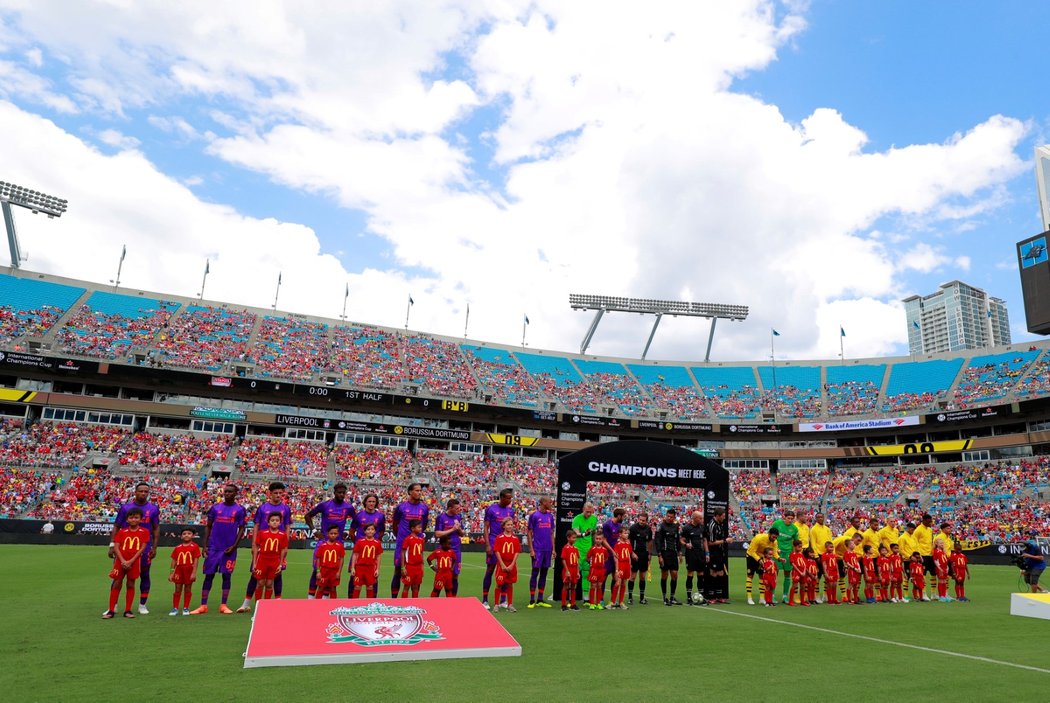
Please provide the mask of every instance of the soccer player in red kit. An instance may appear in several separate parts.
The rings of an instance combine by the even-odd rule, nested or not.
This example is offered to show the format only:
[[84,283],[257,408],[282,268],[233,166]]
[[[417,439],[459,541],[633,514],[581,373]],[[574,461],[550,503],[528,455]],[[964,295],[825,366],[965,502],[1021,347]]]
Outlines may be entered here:
[[604,543],[604,537],[602,533],[596,532],[593,538],[593,545],[586,555],[589,566],[588,579],[590,583],[588,608],[592,610],[603,610],[601,603],[604,596],[604,584],[606,573],[606,564],[608,552]]
[[896,598],[892,596],[890,592],[892,580],[892,562],[889,551],[885,545],[879,547],[879,556],[876,562],[878,577],[880,597],[882,602],[897,602]]
[[847,550],[843,555],[843,561],[846,574],[847,586],[846,595],[843,601],[847,603],[860,604],[859,591],[862,569],[860,562],[860,558],[857,553],[851,550]]
[[409,533],[403,540],[401,546],[401,552],[403,560],[403,569],[401,598],[413,597],[418,598],[423,578],[424,549],[425,541],[422,535],[423,528],[420,520],[409,520]]
[[896,597],[899,602],[908,602],[903,590],[904,574],[904,560],[900,553],[900,546],[896,543],[891,543],[890,548],[891,552],[889,557],[891,565],[891,597]]
[[816,556],[814,550],[810,547],[806,547],[803,551],[806,562],[806,591],[805,600],[811,605],[817,604],[817,587],[819,576],[819,571]]
[[126,512],[126,526],[120,529],[113,535],[114,563],[109,575],[112,580],[108,608],[102,615],[103,619],[112,619],[115,615],[115,610],[122,582],[126,585],[125,606],[123,617],[131,619],[135,617],[131,609],[135,599],[135,582],[140,576],[140,558],[150,541],[150,532],[140,526],[143,514],[141,509],[133,507]]
[[950,561],[947,553],[945,550],[945,542],[938,537],[934,542],[932,554],[937,581],[938,597],[941,602],[948,602],[952,600],[947,594],[947,584],[949,576],[949,569]]
[[575,545],[577,535],[575,531],[570,529],[566,535],[567,542],[561,551],[562,569],[562,611],[574,610],[578,612],[579,608],[576,603],[576,587],[580,580],[579,553]]
[[806,563],[805,556],[802,551],[802,544],[800,540],[794,540],[789,558],[789,562],[792,567],[788,606],[793,606],[797,605],[795,601],[796,594],[799,598],[798,605],[809,606],[804,593],[806,576],[808,568]]
[[336,589],[340,583],[342,570],[346,552],[342,539],[342,529],[337,525],[330,525],[326,534],[326,541],[317,548],[315,557],[316,581],[315,597],[323,599],[326,595],[330,598],[336,598]]
[[868,544],[863,546],[863,554],[861,558],[861,562],[864,581],[864,589],[865,599],[868,604],[872,604],[876,602],[875,595],[876,594],[875,587],[878,580],[877,567],[875,559],[876,555],[871,544]]
[[377,597],[377,580],[381,556],[383,549],[381,543],[376,537],[377,526],[373,523],[368,523],[364,528],[364,537],[358,539],[353,548],[350,570],[353,576],[350,582],[348,593],[348,598],[358,598],[360,588],[365,588],[366,597],[371,598]]
[[956,542],[956,548],[951,554],[949,558],[952,570],[952,575],[955,582],[955,590],[956,598],[961,602],[966,602],[969,600],[965,595],[965,582],[968,577],[968,559],[959,547],[959,542]]
[[521,540],[513,533],[515,522],[513,518],[507,517],[501,522],[502,532],[496,539],[493,545],[493,552],[496,557],[496,567],[494,572],[497,589],[497,603],[493,610],[498,610],[501,604],[505,612],[516,612],[513,602],[513,586],[517,580],[517,559],[522,550]]
[[912,583],[912,595],[914,600],[921,600],[925,587],[925,579],[924,577],[925,569],[921,555],[916,550],[911,557],[909,563],[909,569],[910,579]]
[[257,587],[254,595],[256,600],[273,598],[273,581],[281,571],[286,559],[289,545],[289,535],[281,529],[282,521],[282,515],[276,512],[268,515],[268,529],[258,531],[252,547],[253,557]]
[[825,545],[825,551],[820,557],[824,573],[825,591],[825,599],[828,604],[839,604],[839,588],[838,583],[840,576],[838,569],[838,559],[832,542],[827,541]]
[[443,589],[446,597],[456,597],[452,587],[453,572],[456,562],[456,553],[451,548],[451,539],[448,534],[439,539],[439,548],[430,553],[427,557],[427,562],[435,573],[431,597],[439,597]]
[[624,602],[627,590],[627,584],[630,580],[632,560],[636,560],[637,556],[632,549],[629,539],[629,530],[626,526],[620,528],[617,542],[613,548],[615,564],[615,577],[610,608],[628,609]]
[[773,556],[773,551],[771,547],[764,550],[763,557],[760,563],[762,572],[761,581],[763,589],[764,602],[765,607],[775,607],[774,599],[777,582],[777,563]]
[[192,593],[192,585],[196,578],[197,567],[201,554],[201,548],[193,541],[197,532],[192,528],[186,528],[181,531],[181,544],[174,548],[171,555],[171,567],[169,575],[169,581],[174,584],[173,606],[168,616],[177,616],[179,612],[179,606],[180,596],[183,603],[182,615],[190,615],[189,607]]

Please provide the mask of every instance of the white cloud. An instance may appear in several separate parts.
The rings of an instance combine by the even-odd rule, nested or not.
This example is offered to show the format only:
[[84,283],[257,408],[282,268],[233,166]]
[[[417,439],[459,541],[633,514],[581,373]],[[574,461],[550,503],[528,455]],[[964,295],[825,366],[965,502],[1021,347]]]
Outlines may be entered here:
[[128,150],[137,148],[141,142],[136,138],[123,134],[115,129],[107,129],[98,133],[99,140],[105,144],[123,150]]
[[[344,207],[364,209],[370,230],[391,244],[390,269],[369,268],[350,277],[356,317],[400,327],[408,291],[415,296],[414,327],[461,335],[463,304],[471,300],[471,336],[508,343],[520,341],[521,313],[529,313],[531,345],[572,350],[589,322],[566,307],[569,292],[674,297],[685,292],[697,299],[750,305],[750,321],[718,329],[717,358],[762,358],[772,324],[784,334],[777,354],[822,357],[837,353],[837,324],[847,326],[849,355],[885,353],[905,339],[898,301],[904,272],[970,267],[965,253],[948,256],[931,241],[939,224],[983,215],[1002,204],[1001,185],[1025,167],[1015,151],[1027,125],[999,115],[941,141],[871,152],[863,126],[848,124],[834,108],[819,108],[797,125],[787,122],[776,106],[731,91],[734,78],[765,67],[804,29],[803,4],[654,2],[649,3],[401,0],[320,6],[254,2],[251,13],[233,3],[204,7],[193,3],[77,4],[60,13],[47,3],[24,3],[18,24],[28,37],[68,63],[71,83],[86,109],[122,115],[132,106],[150,106],[150,124],[188,141],[201,139],[207,153],[293,189],[325,194]],[[347,273],[306,227],[243,217],[227,207],[205,204],[134,151],[105,157],[39,119],[6,105],[0,119],[52,140],[50,159],[14,162],[42,184],[56,177],[41,164],[70,163],[151,207],[130,211],[80,181],[65,183],[79,231],[90,232],[92,247],[42,259],[48,270],[77,275],[109,269],[97,255],[130,238],[156,262],[134,269],[142,286],[190,293],[205,255],[214,259],[208,294],[267,305],[277,269],[283,270],[282,307],[337,315]],[[650,323],[638,317],[609,315],[595,339],[594,352],[637,356]],[[472,163],[467,143],[447,130],[480,106],[501,111],[490,136],[495,163]],[[649,357],[697,359],[702,339],[694,320],[664,322]],[[205,97],[219,136],[164,113],[181,109],[167,102]],[[866,232],[887,214],[910,220],[916,231],[867,236]],[[70,224],[33,227],[33,236],[57,246]],[[477,175],[494,165],[506,181],[479,184]],[[450,60],[464,67],[451,76],[441,72]],[[340,244],[352,261],[356,241]]]

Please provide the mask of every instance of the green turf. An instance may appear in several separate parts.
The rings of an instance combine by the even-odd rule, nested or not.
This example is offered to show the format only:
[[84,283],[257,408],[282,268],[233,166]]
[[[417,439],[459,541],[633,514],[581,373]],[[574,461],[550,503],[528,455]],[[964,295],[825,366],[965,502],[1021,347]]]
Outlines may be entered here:
[[[1019,669],[731,615],[722,610],[1050,669],[1046,653],[1050,622],[1009,616],[1009,592],[1018,590],[1017,571],[1006,567],[975,566],[969,593],[974,602],[768,609],[743,605],[742,577],[733,577],[734,605],[706,608],[660,606],[658,582],[648,584],[654,604],[627,611],[563,613],[558,609],[526,610],[527,584],[519,584],[519,613],[498,616],[523,647],[522,657],[244,670],[242,658],[250,625],[249,616],[167,617],[172,586],[164,581],[155,587],[150,603],[153,614],[130,621],[99,619],[106,604],[109,562],[104,548],[0,545],[0,559],[7,577],[0,642],[0,701],[273,700],[412,700],[587,701],[764,700],[952,700],[1044,701],[1050,698],[1050,673]],[[308,552],[293,552],[285,579],[285,596],[306,595]],[[478,595],[483,572],[480,555],[467,555],[461,594]],[[235,575],[231,604],[238,605],[246,583],[244,570]]]

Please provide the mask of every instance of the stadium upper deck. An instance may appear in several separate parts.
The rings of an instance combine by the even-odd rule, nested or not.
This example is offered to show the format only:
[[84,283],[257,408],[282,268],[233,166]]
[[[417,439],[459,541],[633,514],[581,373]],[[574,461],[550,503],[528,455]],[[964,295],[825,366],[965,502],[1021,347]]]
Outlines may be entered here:
[[121,363],[381,390],[407,390],[432,397],[473,400],[513,407],[678,421],[784,421],[850,419],[966,408],[1050,396],[1050,342],[936,356],[824,361],[786,361],[775,364],[742,362],[708,363],[627,360],[532,350],[411,333],[360,323],[350,323],[130,290],[117,292],[89,283],[18,271],[0,276],[0,347],[7,350],[42,351]]

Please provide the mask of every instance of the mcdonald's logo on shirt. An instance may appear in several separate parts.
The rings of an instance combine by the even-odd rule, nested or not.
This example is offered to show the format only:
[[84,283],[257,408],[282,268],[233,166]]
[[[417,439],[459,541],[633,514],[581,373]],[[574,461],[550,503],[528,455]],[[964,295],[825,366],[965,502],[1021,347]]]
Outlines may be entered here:
[[280,549],[280,540],[276,538],[267,538],[263,544],[263,551],[270,552],[278,552]]
[[331,550],[323,552],[322,557],[322,564],[334,564],[338,563],[338,554],[334,551]]
[[142,546],[142,540],[138,537],[125,537],[122,542],[121,551],[127,553],[133,553],[138,551]]
[[501,551],[506,554],[513,554],[515,551],[514,545],[510,543],[504,543],[502,546]]
[[366,558],[372,558],[376,556],[376,550],[374,546],[365,546],[361,551],[361,555]]
[[179,565],[187,565],[193,563],[193,557],[191,553],[187,552],[182,552],[177,557]]

